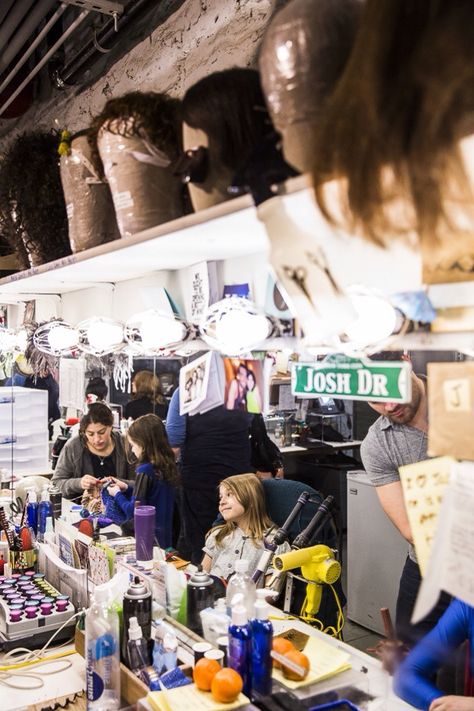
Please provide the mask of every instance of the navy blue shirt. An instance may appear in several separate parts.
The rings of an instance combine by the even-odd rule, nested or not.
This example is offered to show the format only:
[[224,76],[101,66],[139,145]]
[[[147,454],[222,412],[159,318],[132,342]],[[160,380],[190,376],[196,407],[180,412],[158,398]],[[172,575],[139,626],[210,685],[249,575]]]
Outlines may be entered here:
[[228,410],[222,405],[204,413],[191,416],[179,414],[179,390],[176,390],[171,399],[166,422],[166,430],[171,446],[181,450],[181,472],[183,485],[188,488],[216,488],[221,480],[231,475],[255,471],[250,460],[249,424],[253,415],[239,410]]
[[[146,495],[140,499],[140,504],[155,506],[155,534],[161,548],[169,548],[172,544],[172,530],[175,493],[174,487],[159,478],[153,465],[149,463],[144,463],[137,466],[136,471],[136,476],[143,475],[150,479],[146,488]],[[101,496],[106,504],[106,516],[108,500],[113,499],[110,517],[114,520],[114,508],[120,509],[118,513],[121,520],[116,522],[122,523],[127,520],[133,521],[136,498],[132,487],[130,484],[125,492],[119,492],[112,498],[105,490]]]

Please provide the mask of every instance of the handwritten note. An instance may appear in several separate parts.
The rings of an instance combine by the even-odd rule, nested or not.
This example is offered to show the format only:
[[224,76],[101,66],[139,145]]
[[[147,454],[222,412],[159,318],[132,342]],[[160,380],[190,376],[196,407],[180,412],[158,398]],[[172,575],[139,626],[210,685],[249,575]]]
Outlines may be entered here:
[[404,494],[406,508],[421,572],[423,576],[427,568],[437,524],[438,515],[445,489],[449,481],[451,467],[455,460],[447,456],[400,467],[399,471]]
[[474,567],[471,563],[474,559],[474,479],[474,462],[463,462],[452,464],[450,482],[445,492],[438,518],[439,524],[434,538],[432,555],[418,596],[412,620],[415,623],[424,617],[436,603],[440,589],[474,606]]

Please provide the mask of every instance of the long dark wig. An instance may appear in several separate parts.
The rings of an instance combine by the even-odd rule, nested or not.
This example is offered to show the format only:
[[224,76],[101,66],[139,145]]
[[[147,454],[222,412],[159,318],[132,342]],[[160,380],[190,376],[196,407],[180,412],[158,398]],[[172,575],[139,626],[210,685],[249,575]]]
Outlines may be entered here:
[[54,133],[33,132],[22,134],[13,142],[0,161],[0,232],[15,251],[21,268],[25,269],[35,264],[48,262],[65,256],[71,253],[69,241],[66,209],[59,172],[58,137]]
[[212,163],[222,164],[233,173],[245,164],[264,136],[272,132],[273,128],[267,109],[260,82],[259,72],[252,69],[234,67],[230,69],[216,72],[200,80],[188,89],[183,98],[181,108],[182,118],[190,127],[203,130],[207,134],[209,141],[209,156]]
[[[458,140],[473,131],[474,99],[474,2],[467,0],[366,0],[354,48],[344,72],[318,124],[318,149],[314,157],[313,179],[318,202],[327,218],[336,223],[342,211],[344,225],[361,232],[372,241],[383,245],[389,235],[415,230],[427,244],[433,244],[443,234],[461,229],[453,226],[447,207],[449,202],[466,211],[473,208],[472,195],[458,148]],[[334,210],[324,186],[325,181],[340,179],[340,201]],[[389,202],[400,197],[408,209],[404,214],[387,209]]]

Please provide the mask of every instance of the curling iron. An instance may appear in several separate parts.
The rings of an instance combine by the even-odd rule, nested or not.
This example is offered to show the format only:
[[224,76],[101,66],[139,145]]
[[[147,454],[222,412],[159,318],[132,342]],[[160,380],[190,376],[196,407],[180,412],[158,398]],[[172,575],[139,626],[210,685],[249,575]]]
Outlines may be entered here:
[[324,525],[329,517],[335,504],[335,500],[333,496],[327,496],[321,503],[313,517],[306,527],[295,539],[292,544],[291,548],[295,550],[307,547],[307,546]]
[[252,580],[257,584],[261,576],[265,574],[269,566],[277,547],[283,543],[288,539],[289,529],[301,511],[303,507],[307,504],[310,499],[310,492],[303,491],[299,497],[294,507],[283,524],[273,535],[270,539],[265,539],[265,548],[261,556],[257,566],[252,576]]

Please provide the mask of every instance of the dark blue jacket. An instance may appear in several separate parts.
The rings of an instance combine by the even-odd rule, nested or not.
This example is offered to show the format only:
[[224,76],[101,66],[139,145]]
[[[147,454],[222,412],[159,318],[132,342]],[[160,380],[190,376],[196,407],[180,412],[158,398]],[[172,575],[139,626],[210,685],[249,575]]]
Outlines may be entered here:
[[[165,549],[172,546],[172,531],[175,491],[173,487],[159,478],[155,469],[150,463],[142,463],[136,469],[137,484],[140,475],[146,476],[149,480],[146,487],[146,494],[140,498],[140,504],[154,506],[156,510],[155,529],[155,534],[160,546]],[[102,495],[106,508],[106,515],[117,523],[121,524],[128,520],[133,521],[136,498],[134,494],[134,488],[129,484],[126,492],[118,492],[114,498],[105,490]]]
[[414,648],[400,666],[395,677],[394,684],[395,692],[408,703],[420,709],[428,709],[433,700],[444,695],[433,683],[433,677],[437,670],[452,656],[454,651],[467,639],[469,640],[471,668],[474,660],[474,608],[461,601],[456,599],[450,605],[436,625]]

